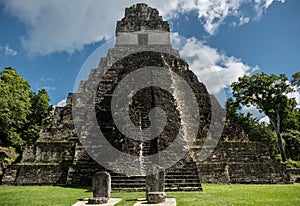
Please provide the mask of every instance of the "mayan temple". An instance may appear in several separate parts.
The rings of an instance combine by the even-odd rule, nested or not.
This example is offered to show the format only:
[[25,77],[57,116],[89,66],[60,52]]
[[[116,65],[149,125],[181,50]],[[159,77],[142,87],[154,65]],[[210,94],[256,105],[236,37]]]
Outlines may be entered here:
[[[226,113],[218,103],[215,97],[209,94],[206,88],[189,69],[187,62],[180,57],[179,52],[172,48],[170,41],[170,28],[168,22],[163,20],[156,9],[152,8],[145,4],[137,4],[126,9],[124,18],[117,22],[115,47],[109,50],[106,57],[99,60],[98,68],[92,69],[87,80],[80,83],[77,93],[68,95],[66,107],[55,107],[52,123],[44,126],[37,141],[33,144],[27,145],[22,155],[21,163],[11,165],[6,169],[2,182],[3,184],[26,185],[62,185],[81,186],[91,185],[92,176],[98,171],[108,171],[112,178],[112,189],[125,190],[145,190],[145,177],[148,166],[155,161],[159,163],[167,160],[158,155],[152,163],[145,157],[164,151],[178,136],[181,141],[189,141],[189,130],[196,129],[186,121],[189,109],[184,108],[190,106],[181,101],[192,98],[184,93],[178,92],[181,85],[171,74],[175,73],[187,82],[193,93],[199,109],[199,121],[197,125],[196,141],[193,142],[188,151],[177,163],[167,168],[165,182],[166,190],[187,190],[202,191],[201,183],[285,183],[290,179],[283,166],[273,161],[270,157],[268,147],[260,142],[251,142],[240,126],[227,117],[223,133],[217,146],[205,161],[200,158],[201,150],[210,149],[208,144],[203,144],[208,136],[214,136],[214,131],[209,129],[211,122],[212,108],[220,114]],[[134,125],[142,131],[147,129],[151,124],[149,112],[153,107],[158,107],[165,111],[166,125],[161,133],[154,139],[145,141],[132,139],[123,134],[115,125],[110,105],[114,91],[124,77],[139,68],[146,68],[153,66],[164,69],[166,77],[155,80],[167,88],[172,88],[168,91],[152,86],[147,87],[137,92],[130,101],[129,110],[130,119]],[[113,170],[108,169],[94,160],[98,155],[97,151],[91,155],[82,144],[86,142],[93,149],[94,140],[82,139],[91,135],[94,126],[92,118],[96,118],[98,125],[106,139],[117,151],[137,157],[135,162],[124,162],[126,168],[127,164],[137,165],[141,175],[129,175],[130,171],[121,170],[116,172],[119,165],[108,158],[107,163]],[[222,129],[221,123],[215,122],[215,130]],[[86,104],[91,104],[94,114],[90,114]],[[136,83],[147,81],[141,78]],[[170,158],[176,154],[169,153]],[[185,130],[181,132],[181,124]]]

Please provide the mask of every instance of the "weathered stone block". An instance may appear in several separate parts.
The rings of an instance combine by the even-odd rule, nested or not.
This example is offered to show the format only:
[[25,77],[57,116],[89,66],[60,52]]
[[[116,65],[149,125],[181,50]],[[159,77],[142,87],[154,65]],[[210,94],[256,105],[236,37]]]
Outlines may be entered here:
[[108,199],[110,198],[111,186],[111,177],[109,173],[107,172],[97,172],[94,176],[92,181],[93,189],[93,197],[96,198],[102,198],[104,197]]
[[164,193],[165,189],[164,185],[165,181],[165,173],[164,168],[161,167],[157,165],[153,165],[152,172],[152,174],[147,175],[146,178],[146,197],[148,202],[151,203],[160,203],[164,201],[166,197],[166,194]]
[[147,199],[148,203],[152,204],[156,204],[164,202],[166,198],[166,193],[164,192],[148,192],[147,195]]
[[88,203],[86,204],[104,204],[108,202],[108,198],[102,197],[98,197],[100,198],[90,198],[88,199]]

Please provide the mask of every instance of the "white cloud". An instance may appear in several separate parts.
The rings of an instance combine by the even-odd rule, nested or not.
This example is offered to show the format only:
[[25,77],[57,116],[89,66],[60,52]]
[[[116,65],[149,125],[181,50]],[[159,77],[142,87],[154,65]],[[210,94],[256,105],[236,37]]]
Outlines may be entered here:
[[[161,7],[159,3],[157,8],[161,8],[162,13],[165,18],[170,19],[176,17],[180,14],[184,14],[193,11],[197,11],[199,21],[201,21],[206,32],[213,36],[217,32],[219,27],[223,24],[228,17],[235,17],[232,19],[238,19],[238,23],[234,23],[240,26],[247,23],[252,19],[247,15],[251,15],[250,11],[254,10],[254,17],[252,13],[252,15],[254,20],[258,20],[269,7],[275,2],[284,2],[284,0],[257,0],[253,1],[245,0],[173,0],[171,4],[166,2],[170,1],[164,1],[170,6],[166,7]],[[154,3],[154,0],[148,2]]]
[[222,93],[224,88],[229,88],[233,82],[237,81],[239,77],[250,74],[254,71],[258,69],[258,67],[252,67],[243,63],[242,60],[236,58],[231,56],[231,57],[226,56],[224,53],[220,52],[216,49],[204,44],[203,42],[199,41],[194,38],[186,39],[179,36],[176,33],[172,35],[172,42],[174,47],[179,50],[180,53],[183,58],[186,59],[189,64],[190,68],[197,76],[199,80],[205,84],[208,90],[211,94],[218,95],[221,91]]
[[48,92],[56,90],[56,87],[48,86],[43,86],[42,89],[44,89]]
[[56,80],[54,78],[50,78],[46,77],[43,75],[40,79],[41,82],[52,82]]
[[63,99],[56,104],[56,107],[64,107],[66,104],[67,99],[65,99],[67,98]]
[[290,92],[287,96],[290,98],[295,98],[297,104],[297,108],[300,108],[300,88],[296,87],[294,87],[295,91],[291,93]]
[[[71,1],[67,0],[45,0],[41,1],[31,0],[22,1],[14,0],[2,0],[5,11],[25,23],[27,27],[27,34],[22,37],[22,43],[24,47],[34,54],[46,55],[55,52],[59,52],[66,51],[71,53],[77,50],[81,50],[84,46],[113,36],[115,28],[115,23],[123,17],[124,13],[124,8],[139,2],[139,0],[124,0],[120,1],[114,0],[75,0]],[[246,4],[250,8],[256,11],[257,16],[261,16],[263,13],[275,0],[257,0],[253,1],[237,0],[167,0],[162,1],[152,0],[145,0],[150,6],[158,8],[161,14],[164,18],[169,20],[177,17],[181,14],[186,14],[192,11],[197,11],[199,20],[201,21],[205,30],[210,34],[215,34],[221,24],[223,24],[226,18],[230,16],[238,18],[240,25],[249,22],[251,18],[243,16],[245,12],[242,6]]]
[[240,17],[239,22],[239,26],[243,25],[249,22],[250,20],[250,18],[248,17]]
[[36,90],[38,90],[45,89],[48,93],[52,91],[55,91],[56,89],[56,87],[54,86],[45,85],[41,85],[38,83],[37,82],[34,86]]
[[255,106],[250,106],[248,107],[242,107],[242,108],[241,112],[246,115],[248,113],[252,114],[252,117],[255,118],[260,119],[266,116],[264,115],[266,114],[261,113]]
[[246,115],[249,113],[252,114],[252,117],[258,119],[259,122],[267,124],[270,124],[270,120],[268,116],[267,116],[263,113],[260,112],[257,108],[253,106],[248,106],[250,107],[242,107],[242,108],[241,112]]
[[0,46],[0,50],[2,50],[4,54],[4,55],[11,56],[15,56],[19,53],[18,52],[11,48],[10,47],[7,43],[4,47]]
[[262,16],[263,14],[266,10],[270,6],[275,2],[279,2],[283,3],[286,1],[284,0],[255,0],[255,4],[254,6],[256,13],[255,20],[259,20]]
[[270,120],[268,116],[265,116],[258,121],[266,124],[270,124]]
[[[124,10],[124,4],[118,4],[115,2],[108,0],[103,1],[93,0],[81,1],[77,0],[72,2],[65,0],[55,1],[51,0],[37,1],[33,0],[19,1],[5,1],[5,11],[6,11],[16,16],[27,25],[28,33],[22,39],[22,45],[32,53],[36,53],[44,55],[54,52],[66,51],[70,53],[82,49],[84,45],[99,41],[114,35],[115,22],[123,16]],[[129,1],[126,2],[130,5]]]

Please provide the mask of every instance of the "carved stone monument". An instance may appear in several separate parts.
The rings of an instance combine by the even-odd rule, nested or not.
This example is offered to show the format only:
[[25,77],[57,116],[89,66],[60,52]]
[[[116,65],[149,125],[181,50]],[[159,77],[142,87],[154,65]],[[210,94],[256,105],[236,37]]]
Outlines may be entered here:
[[93,191],[93,198],[90,198],[88,202],[88,204],[100,204],[107,203],[110,198],[111,186],[111,177],[109,173],[107,172],[97,172],[93,177],[92,183]]
[[160,203],[165,201],[166,197],[165,189],[164,185],[165,181],[165,173],[164,168],[160,167],[157,165],[153,165],[153,174],[147,175],[146,178],[146,198],[148,202],[149,203],[153,203],[155,204]]
[[72,206],[80,206],[93,205],[112,206],[116,204],[121,201],[121,198],[110,198],[111,188],[111,177],[109,173],[104,171],[100,171],[102,172],[96,172],[92,179],[93,198],[86,198],[80,201],[79,201],[75,204]]

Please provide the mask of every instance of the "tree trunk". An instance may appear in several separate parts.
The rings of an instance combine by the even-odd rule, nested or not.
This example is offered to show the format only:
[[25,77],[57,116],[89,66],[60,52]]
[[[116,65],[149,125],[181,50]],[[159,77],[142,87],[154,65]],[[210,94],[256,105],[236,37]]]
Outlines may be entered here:
[[286,162],[287,159],[285,151],[283,146],[282,139],[280,132],[275,131],[277,132],[276,133],[278,141],[278,145],[280,150],[281,156],[283,162]]
[[285,151],[283,145],[280,129],[280,117],[278,109],[276,112],[277,119],[276,117],[276,124],[274,120],[271,120],[271,122],[275,130],[277,136],[278,144],[281,156],[283,162],[286,162],[287,159]]

